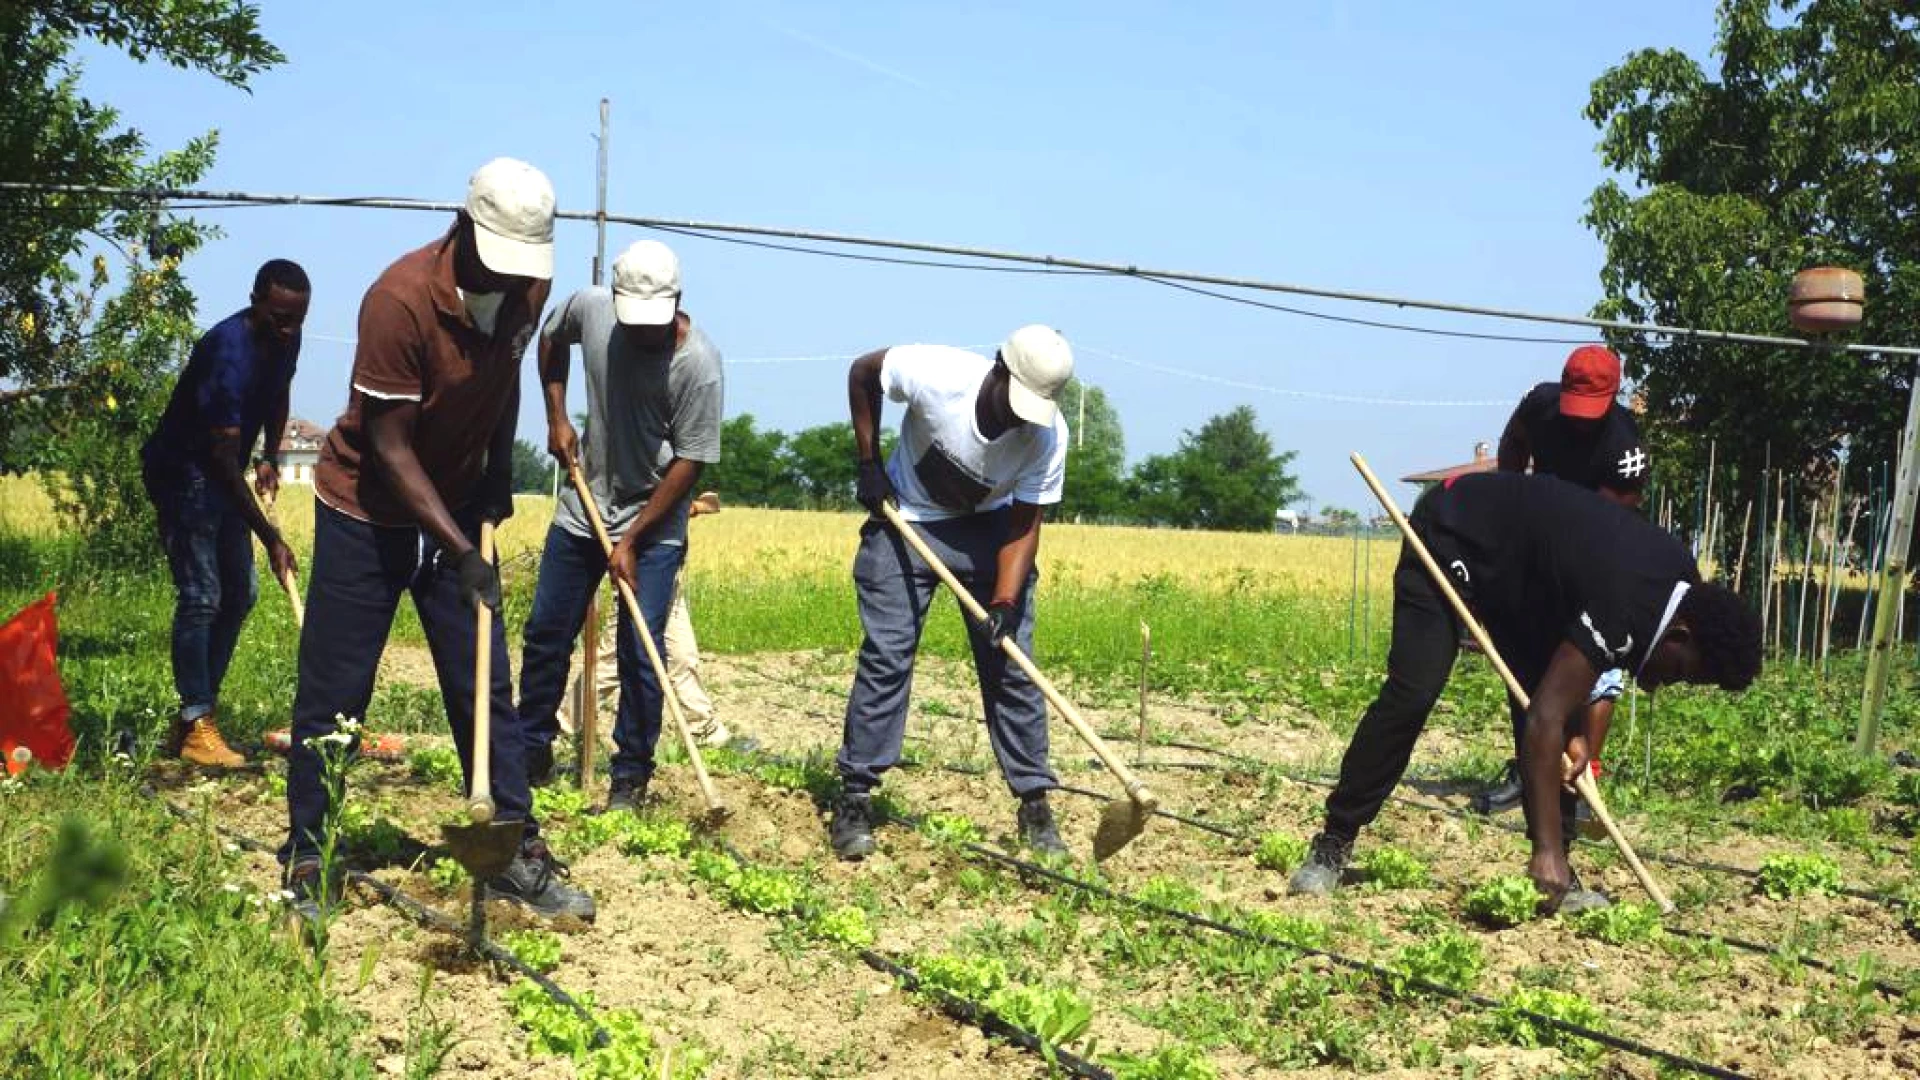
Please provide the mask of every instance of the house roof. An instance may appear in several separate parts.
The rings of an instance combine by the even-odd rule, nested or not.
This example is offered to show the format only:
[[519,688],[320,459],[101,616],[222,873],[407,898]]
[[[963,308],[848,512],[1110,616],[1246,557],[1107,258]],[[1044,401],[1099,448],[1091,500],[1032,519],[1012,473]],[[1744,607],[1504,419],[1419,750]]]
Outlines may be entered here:
[[1460,476],[1497,470],[1497,459],[1486,442],[1479,442],[1474,449],[1474,459],[1468,462],[1414,473],[1401,477],[1402,482],[1418,484],[1442,482]]

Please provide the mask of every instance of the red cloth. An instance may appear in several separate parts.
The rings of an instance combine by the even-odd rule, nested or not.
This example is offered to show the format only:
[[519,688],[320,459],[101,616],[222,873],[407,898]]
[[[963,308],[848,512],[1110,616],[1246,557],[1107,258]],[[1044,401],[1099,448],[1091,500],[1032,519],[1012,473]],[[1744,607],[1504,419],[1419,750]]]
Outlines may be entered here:
[[55,613],[56,595],[51,592],[0,627],[0,755],[4,755],[9,776],[25,771],[26,762],[15,759],[16,748],[23,747],[31,753],[32,761],[50,770],[65,767],[73,753],[76,743],[69,726],[70,707],[61,683],[56,660],[57,628]]

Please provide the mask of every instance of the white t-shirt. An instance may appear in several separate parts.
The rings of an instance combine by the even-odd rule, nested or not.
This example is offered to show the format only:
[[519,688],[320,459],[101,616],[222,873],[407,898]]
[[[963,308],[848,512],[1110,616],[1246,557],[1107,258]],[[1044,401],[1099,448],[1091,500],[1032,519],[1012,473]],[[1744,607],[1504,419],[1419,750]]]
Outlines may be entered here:
[[1057,504],[1063,496],[1068,430],[1064,418],[1057,414],[1050,428],[1021,422],[990,442],[981,435],[976,422],[976,401],[980,385],[993,367],[992,360],[958,348],[934,345],[908,345],[891,348],[883,359],[880,382],[889,399],[907,406],[898,442],[886,465],[902,516],[912,521],[935,521],[1003,508],[1016,500],[1033,505]]

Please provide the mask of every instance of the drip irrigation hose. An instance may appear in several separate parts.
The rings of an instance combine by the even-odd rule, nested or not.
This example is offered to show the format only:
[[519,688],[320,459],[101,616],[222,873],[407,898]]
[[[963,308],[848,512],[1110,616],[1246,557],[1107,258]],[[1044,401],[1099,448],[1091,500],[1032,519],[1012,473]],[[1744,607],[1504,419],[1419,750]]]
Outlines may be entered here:
[[[592,1030],[591,1046],[599,1049],[611,1043],[609,1034],[590,1011],[555,982],[491,940],[483,937],[477,949],[479,955],[533,982],[553,1000],[575,1012]],[[469,944],[469,928],[439,913],[390,884],[359,871],[347,871],[346,880],[366,887],[384,902],[421,926],[457,937],[465,944]],[[277,854],[277,849],[253,838],[183,809],[161,795],[149,785],[142,784],[141,791],[184,822],[209,825],[217,834],[248,851],[273,856]],[[474,882],[472,888],[484,888],[480,882]]]
[[[865,947],[856,949],[858,957],[870,967],[899,981],[908,992],[920,991],[931,995],[950,1016],[966,1021],[989,1035],[1002,1038],[1025,1050],[1045,1058],[1048,1051],[1037,1036],[1012,1023],[985,1005],[953,994],[943,988],[926,983],[917,972],[899,960]],[[1056,1046],[1051,1048],[1052,1058],[1059,1068],[1084,1080],[1115,1080],[1110,1072],[1098,1064]],[[723,839],[715,837],[716,846],[741,867],[754,867],[754,863]]]

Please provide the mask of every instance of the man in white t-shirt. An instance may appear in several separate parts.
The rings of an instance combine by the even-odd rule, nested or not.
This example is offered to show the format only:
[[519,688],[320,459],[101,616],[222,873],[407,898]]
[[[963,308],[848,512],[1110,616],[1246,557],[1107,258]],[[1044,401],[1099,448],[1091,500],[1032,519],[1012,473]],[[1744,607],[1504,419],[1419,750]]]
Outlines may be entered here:
[[[869,353],[853,362],[848,393],[858,461],[857,499],[876,515],[864,524],[853,574],[864,634],[837,761],[843,787],[829,830],[833,849],[841,859],[858,860],[873,851],[871,793],[900,756],[917,644],[939,578],[877,514],[882,503],[892,499],[937,555],[989,612],[970,637],[990,741],[1007,783],[1020,802],[1016,820],[1023,842],[1046,854],[1066,852],[1045,797],[1059,783],[1049,767],[1047,719],[1043,694],[999,647],[1009,634],[1023,650],[1032,653],[1032,595],[1043,508],[1061,501],[1069,433],[1053,399],[1072,373],[1072,351],[1057,332],[1034,324],[1013,332],[992,360],[961,349],[913,344]],[[906,407],[898,442],[884,466],[878,456],[882,393]]]

